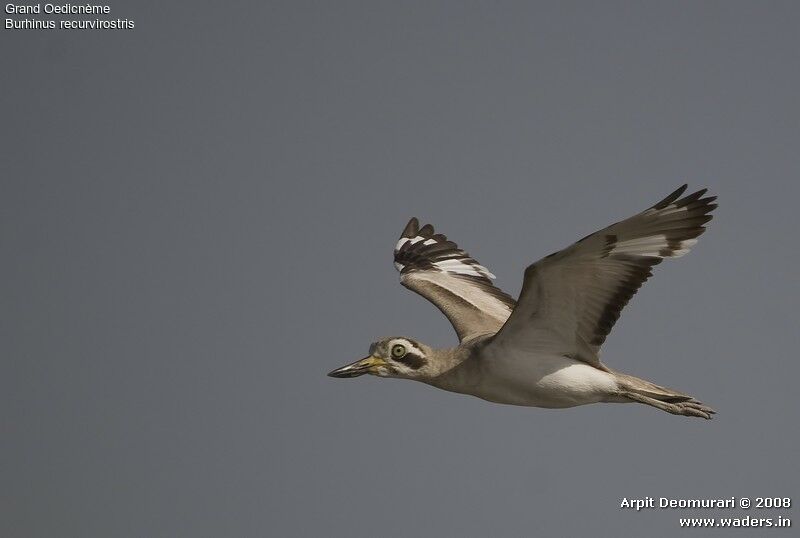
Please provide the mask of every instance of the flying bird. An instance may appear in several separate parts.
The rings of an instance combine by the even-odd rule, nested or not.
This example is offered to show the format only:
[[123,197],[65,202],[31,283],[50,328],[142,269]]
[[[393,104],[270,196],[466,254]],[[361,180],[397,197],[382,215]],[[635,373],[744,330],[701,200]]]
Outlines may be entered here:
[[449,319],[461,343],[454,347],[436,350],[410,337],[388,337],[372,343],[368,357],[330,372],[331,377],[348,378],[367,374],[420,381],[448,391],[471,395],[496,403],[547,408],[565,408],[601,402],[645,404],[673,414],[710,419],[715,411],[691,396],[609,368],[599,358],[600,349],[625,306],[662,260],[684,256],[697,241],[717,206],[705,188],[684,197],[685,185],[644,211],[587,236],[568,247],[538,260],[525,270],[521,293],[517,301],[493,285],[494,274],[429,224],[420,227],[417,217],[410,219],[394,249],[394,264],[399,272],[401,284],[432,302]]

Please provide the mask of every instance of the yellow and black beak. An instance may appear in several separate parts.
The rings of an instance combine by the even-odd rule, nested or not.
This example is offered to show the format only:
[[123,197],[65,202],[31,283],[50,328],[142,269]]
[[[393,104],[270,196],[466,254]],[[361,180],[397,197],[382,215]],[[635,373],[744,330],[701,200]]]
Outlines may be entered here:
[[388,364],[382,359],[375,356],[370,356],[361,360],[336,369],[328,373],[328,376],[338,378],[348,378],[357,377],[369,373],[374,373],[375,369]]

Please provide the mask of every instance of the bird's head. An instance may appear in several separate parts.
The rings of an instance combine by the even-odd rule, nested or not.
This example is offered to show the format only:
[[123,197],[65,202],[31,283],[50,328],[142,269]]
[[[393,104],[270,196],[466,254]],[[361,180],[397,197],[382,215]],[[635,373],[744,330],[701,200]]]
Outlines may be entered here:
[[332,377],[343,378],[357,377],[365,374],[369,374],[381,377],[391,377],[422,380],[432,375],[432,365],[430,359],[432,352],[431,348],[414,340],[403,337],[388,337],[371,344],[368,357],[331,371],[328,375]]

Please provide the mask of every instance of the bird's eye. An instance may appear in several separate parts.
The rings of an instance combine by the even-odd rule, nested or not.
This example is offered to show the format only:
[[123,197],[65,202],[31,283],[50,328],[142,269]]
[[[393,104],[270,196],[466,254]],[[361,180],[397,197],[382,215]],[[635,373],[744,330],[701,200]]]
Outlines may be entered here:
[[392,347],[391,353],[394,358],[399,358],[403,357],[406,353],[406,347],[400,344],[397,344]]

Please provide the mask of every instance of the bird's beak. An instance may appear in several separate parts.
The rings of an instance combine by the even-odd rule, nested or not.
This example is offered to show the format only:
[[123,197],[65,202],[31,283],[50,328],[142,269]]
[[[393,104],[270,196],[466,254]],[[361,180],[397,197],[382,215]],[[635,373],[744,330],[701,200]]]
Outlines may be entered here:
[[381,358],[374,356],[370,356],[361,360],[334,370],[328,373],[328,376],[339,378],[348,378],[357,377],[365,374],[370,373],[380,366],[386,366],[386,362]]

